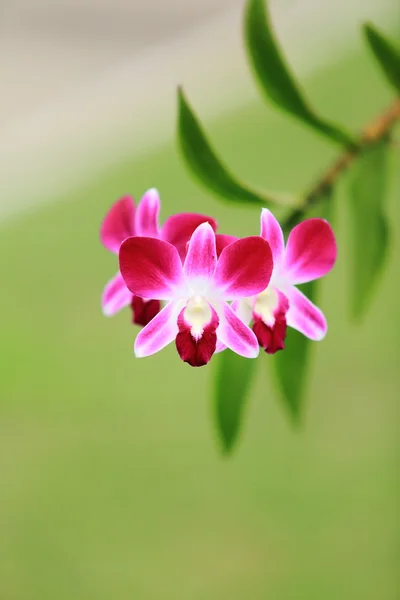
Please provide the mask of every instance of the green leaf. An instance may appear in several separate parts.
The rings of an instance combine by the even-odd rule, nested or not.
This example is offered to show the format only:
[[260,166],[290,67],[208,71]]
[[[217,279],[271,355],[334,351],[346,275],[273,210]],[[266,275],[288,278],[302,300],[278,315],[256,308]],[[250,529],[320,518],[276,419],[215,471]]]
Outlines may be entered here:
[[[288,328],[285,343],[285,349],[271,357],[274,364],[277,384],[283,401],[295,423],[299,421],[301,417],[312,347],[315,343],[302,334],[292,328]],[[307,218],[321,217],[331,221],[333,214],[333,188],[327,188],[317,204],[309,208],[307,212],[299,214],[297,223]],[[316,303],[320,284],[319,280],[297,286],[312,302]],[[298,224],[293,221],[290,228]]]
[[306,123],[315,130],[345,147],[355,147],[356,143],[351,134],[317,115],[308,103],[282,55],[275,37],[266,6],[266,0],[248,0],[244,18],[244,27],[245,41],[251,66],[267,99],[280,108]]
[[[302,412],[303,403],[305,392],[306,380],[312,346],[313,342],[297,331],[288,327],[285,343],[285,349],[275,354],[272,358],[273,359],[278,387],[284,403],[289,411],[289,413],[295,423],[299,422]],[[319,281],[313,281],[300,287],[302,291],[311,301],[315,302],[316,295]]]
[[213,357],[217,365],[217,373],[215,391],[215,411],[217,429],[225,452],[228,453],[232,450],[238,436],[239,432],[247,395],[256,364],[256,359],[248,359],[240,356],[228,349]]
[[375,57],[382,69],[387,79],[394,88],[400,93],[400,49],[395,46],[392,41],[388,39],[381,33],[370,23],[365,23],[363,26],[363,30],[367,41]]
[[240,203],[249,203],[270,208],[272,204],[280,203],[281,199],[279,195],[266,195],[252,190],[236,179],[221,162],[210,145],[204,133],[197,117],[191,108],[181,88],[178,88],[178,141],[184,158],[189,169],[199,182],[203,184],[208,190],[212,190],[218,195],[230,201]]
[[350,211],[350,232],[352,239],[352,264],[350,294],[351,315],[357,320],[361,319],[367,308],[379,278],[387,253],[389,242],[389,233],[387,220],[384,211],[384,204],[387,188],[388,162],[389,149],[388,140],[386,139],[366,148],[350,170],[348,180],[350,197],[347,203]]

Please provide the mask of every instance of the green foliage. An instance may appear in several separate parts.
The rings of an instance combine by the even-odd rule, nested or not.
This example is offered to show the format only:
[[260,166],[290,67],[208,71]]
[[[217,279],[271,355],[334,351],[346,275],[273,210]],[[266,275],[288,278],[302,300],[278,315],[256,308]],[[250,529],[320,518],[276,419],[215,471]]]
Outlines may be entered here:
[[[288,328],[285,343],[285,349],[277,353],[271,357],[275,371],[277,385],[280,392],[282,400],[294,422],[298,423],[301,417],[311,350],[313,342],[299,332],[291,328]],[[302,286],[302,291],[311,301],[315,301],[316,294],[319,282],[313,281]]]
[[[308,218],[319,216],[331,221],[332,215],[334,185],[348,163],[347,157],[354,161],[349,177],[352,241],[351,310],[353,317],[361,317],[366,309],[387,253],[388,241],[388,227],[383,208],[386,186],[388,143],[391,128],[396,120],[396,104],[390,115],[392,120],[384,127],[388,137],[373,144],[361,135],[356,139],[345,129],[319,116],[310,104],[287,64],[276,39],[268,12],[267,0],[246,0],[244,19],[244,34],[249,61],[258,82],[267,100],[285,112],[301,121],[318,133],[344,147],[346,151],[328,172],[329,176],[318,181],[302,205],[293,198],[291,204],[297,208],[291,210],[283,224],[285,236],[299,222]],[[223,164],[212,149],[198,119],[180,88],[178,94],[178,140],[186,165],[202,185],[228,201],[272,208],[271,205],[282,205],[283,195],[259,193],[240,182]],[[246,398],[256,363],[226,350],[214,359],[217,363],[217,375],[215,391],[215,410],[217,427],[225,452],[231,452],[237,439]],[[270,357],[261,356],[261,360],[273,365],[277,383],[284,403],[295,423],[301,418],[313,342],[295,330],[289,327],[285,343],[285,350]],[[400,92],[400,51],[368,22],[362,28],[370,47],[390,83]],[[312,302],[318,301],[320,281],[313,281],[299,287]],[[382,131],[378,130],[375,137],[382,137]]]
[[225,452],[229,453],[233,448],[239,433],[246,398],[255,369],[256,363],[256,359],[252,360],[242,357],[227,349],[213,358],[217,364],[217,373],[215,389],[215,412],[217,429]]
[[183,91],[179,87],[178,92],[178,141],[185,161],[190,171],[208,190],[212,190],[220,197],[236,203],[249,203],[270,208],[272,203],[279,203],[281,197],[262,194],[252,190],[240,182],[224,166],[211,147],[203,131],[198,119],[184,95]]
[[388,39],[381,33],[370,23],[365,23],[363,29],[366,39],[375,57],[382,69],[387,79],[394,88],[400,93],[400,50],[394,45],[392,41]]
[[388,140],[384,139],[377,143],[366,148],[350,170],[349,175],[349,189],[350,195],[348,203],[350,214],[350,228],[352,244],[352,264],[350,292],[350,302],[352,316],[357,319],[361,319],[367,308],[381,271],[388,250],[389,238],[388,224],[384,211],[384,202],[387,190],[388,158],[389,149]]
[[347,147],[355,146],[355,142],[352,136],[348,132],[317,115],[308,103],[282,55],[274,34],[266,7],[266,0],[248,0],[244,19],[245,39],[250,63],[261,87],[267,99],[283,110],[304,122],[315,130],[341,145]]
[[[313,342],[302,334],[288,327],[284,350],[276,353],[272,358],[274,365],[277,383],[282,399],[294,422],[298,422],[301,417],[302,408],[307,380],[307,375]],[[294,213],[297,217],[297,223],[293,219],[287,232],[299,222],[307,218],[321,217],[331,221],[333,214],[333,188],[327,188],[324,195],[320,197],[319,203],[311,207],[305,212]],[[301,290],[312,302],[316,302],[321,281],[313,281],[299,286]]]

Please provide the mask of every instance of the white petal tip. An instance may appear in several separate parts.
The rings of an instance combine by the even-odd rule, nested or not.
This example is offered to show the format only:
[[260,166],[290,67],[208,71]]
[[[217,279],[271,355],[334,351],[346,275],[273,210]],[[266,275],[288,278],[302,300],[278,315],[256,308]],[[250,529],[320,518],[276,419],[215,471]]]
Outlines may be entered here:
[[141,347],[137,347],[135,343],[133,350],[134,350],[134,354],[136,358],[142,358],[146,356],[148,355],[143,351],[144,350],[139,348]]
[[144,195],[149,196],[150,196],[150,199],[159,201],[158,200],[159,198],[159,193],[157,189],[155,188],[151,188],[147,190]]

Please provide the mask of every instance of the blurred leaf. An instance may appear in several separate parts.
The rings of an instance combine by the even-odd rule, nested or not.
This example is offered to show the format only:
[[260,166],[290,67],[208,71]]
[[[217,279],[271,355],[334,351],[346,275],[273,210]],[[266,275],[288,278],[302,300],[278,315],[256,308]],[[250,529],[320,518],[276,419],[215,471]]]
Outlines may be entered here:
[[228,453],[232,450],[239,433],[246,397],[256,365],[256,359],[249,359],[239,356],[227,348],[213,359],[217,362],[216,391],[215,397],[216,419],[217,429],[225,452]]
[[[301,417],[302,408],[307,380],[307,374],[312,346],[315,343],[299,332],[292,328],[288,328],[285,343],[285,349],[276,353],[272,358],[274,364],[277,383],[283,400],[289,411],[294,422],[298,422]],[[333,214],[333,188],[327,188],[324,195],[320,196],[320,201],[308,209],[306,213],[298,214],[297,222],[292,222],[290,229],[299,222],[307,218],[320,217],[331,221]],[[312,302],[316,303],[320,282],[318,280],[297,286]]]
[[[285,343],[285,349],[275,354],[272,358],[275,368],[277,382],[284,402],[294,422],[298,422],[301,417],[306,381],[307,372],[309,364],[311,348],[313,342],[295,329],[288,328]],[[300,286],[302,291],[311,301],[315,302],[316,293],[319,281],[314,281]]]
[[309,105],[281,53],[270,22],[265,0],[248,0],[244,20],[245,40],[251,65],[264,93],[269,100],[283,110],[293,115],[332,140],[346,147],[354,147],[356,143],[351,134],[318,116]]
[[389,240],[389,233],[387,221],[384,211],[384,202],[387,188],[388,162],[389,145],[387,138],[366,148],[351,169],[349,173],[349,189],[350,197],[348,203],[350,214],[350,233],[352,240],[351,304],[351,313],[354,318],[361,319],[367,308],[382,268],[387,252]]
[[292,210],[282,222],[281,222],[284,233],[287,236],[293,227],[294,227],[303,220],[307,218],[320,217],[330,221],[333,219],[334,204],[332,198],[332,185],[320,191],[311,205],[306,208],[300,208]]
[[280,195],[266,195],[252,190],[237,180],[221,162],[211,147],[204,133],[197,117],[187,101],[181,88],[178,88],[178,140],[184,158],[189,169],[203,185],[229,201],[243,203],[250,203],[265,207],[271,207],[271,204],[279,204],[281,199]]
[[400,49],[395,46],[392,41],[388,39],[381,33],[370,23],[364,23],[363,30],[367,41],[376,59],[380,65],[387,79],[394,88],[400,93]]

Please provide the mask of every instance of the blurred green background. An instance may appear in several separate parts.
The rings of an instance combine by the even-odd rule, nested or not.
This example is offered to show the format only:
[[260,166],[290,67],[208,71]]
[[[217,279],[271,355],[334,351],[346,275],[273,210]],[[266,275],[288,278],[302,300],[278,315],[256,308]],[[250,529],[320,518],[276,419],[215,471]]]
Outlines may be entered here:
[[[190,180],[172,142],[144,159],[126,162],[62,201],[26,215],[0,229],[1,276],[0,397],[0,600],[156,600],[266,600],[395,600],[400,597],[399,567],[398,378],[398,295],[400,155],[394,151],[388,208],[394,240],[386,270],[364,323],[357,327],[349,322],[347,307],[349,264],[345,180],[337,191],[335,226],[339,243],[338,267],[325,280],[320,304],[328,318],[330,330],[325,341],[316,344],[303,427],[295,432],[272,385],[267,355],[260,358],[239,445],[232,459],[222,458],[212,419],[211,395],[213,366],[195,370],[180,361],[173,346],[149,359],[135,360],[132,349],[135,332],[128,310],[109,320],[100,313],[100,297],[103,285],[116,270],[116,258],[99,246],[98,226],[113,200],[128,192],[138,198],[148,187],[159,187],[163,204],[162,219],[177,211],[202,211],[218,218],[221,231],[238,235],[258,233],[260,211],[221,204]],[[296,191],[308,185],[336,155],[336,149],[303,127],[266,108],[260,101],[206,124],[213,141],[230,166],[250,183],[270,189]],[[305,82],[313,102],[327,115],[357,129],[389,105],[391,94],[365,49],[327,67]]]

